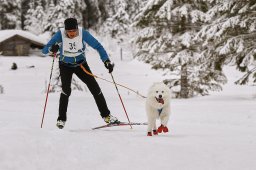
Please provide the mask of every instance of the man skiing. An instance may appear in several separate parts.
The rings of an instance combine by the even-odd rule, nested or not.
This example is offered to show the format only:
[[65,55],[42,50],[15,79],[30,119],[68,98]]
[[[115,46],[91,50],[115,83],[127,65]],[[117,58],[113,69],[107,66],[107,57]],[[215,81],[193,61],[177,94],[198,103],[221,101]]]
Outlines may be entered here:
[[102,117],[106,123],[115,123],[119,122],[117,118],[111,115],[106,102],[103,94],[99,86],[94,77],[90,75],[85,73],[81,67],[83,67],[91,73],[91,71],[86,61],[85,53],[86,43],[96,50],[97,50],[103,63],[110,73],[113,71],[114,64],[111,63],[109,58],[104,48],[89,32],[82,28],[78,26],[77,20],[74,18],[69,18],[64,21],[65,28],[61,28],[52,38],[42,50],[44,54],[60,52],[59,63],[60,74],[62,86],[62,91],[60,95],[59,106],[59,114],[56,126],[61,129],[65,126],[67,118],[66,114],[68,105],[69,97],[71,93],[71,82],[73,73],[86,84],[93,96],[97,105],[99,111]]

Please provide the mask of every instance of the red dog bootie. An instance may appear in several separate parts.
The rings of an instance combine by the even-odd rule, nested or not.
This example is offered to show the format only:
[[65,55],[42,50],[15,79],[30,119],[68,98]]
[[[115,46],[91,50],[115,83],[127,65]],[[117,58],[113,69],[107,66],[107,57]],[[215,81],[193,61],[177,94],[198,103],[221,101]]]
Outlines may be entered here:
[[163,132],[166,133],[169,131],[167,127],[165,125],[163,128]]
[[159,135],[158,134],[157,130],[153,130],[153,134],[155,135]]
[[157,133],[162,133],[164,126],[162,125],[160,126],[159,126],[157,131],[159,132]]
[[152,136],[152,132],[148,132],[147,135],[148,136]]

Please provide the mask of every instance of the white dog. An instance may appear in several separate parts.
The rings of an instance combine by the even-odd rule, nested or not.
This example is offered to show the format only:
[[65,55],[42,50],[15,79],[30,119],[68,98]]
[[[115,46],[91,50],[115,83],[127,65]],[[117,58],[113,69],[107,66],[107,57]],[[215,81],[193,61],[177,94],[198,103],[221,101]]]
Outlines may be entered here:
[[[148,125],[147,134],[148,136],[152,136],[152,129],[155,136],[159,133],[166,132],[164,133],[168,132],[167,124],[169,119],[170,111],[170,89],[163,83],[154,83],[150,88],[147,96],[146,103],[146,109],[148,120]],[[160,117],[161,124],[162,125],[157,128],[159,129],[156,129],[156,119]]]

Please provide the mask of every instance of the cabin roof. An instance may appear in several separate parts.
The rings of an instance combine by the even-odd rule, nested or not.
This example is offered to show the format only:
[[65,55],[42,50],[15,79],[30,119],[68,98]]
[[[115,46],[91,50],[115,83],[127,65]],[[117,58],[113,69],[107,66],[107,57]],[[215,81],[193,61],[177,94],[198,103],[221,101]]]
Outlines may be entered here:
[[47,42],[48,41],[44,38],[36,35],[27,31],[19,30],[0,30],[0,43],[4,42],[4,41],[9,39],[15,36],[24,37],[22,38],[27,39],[31,41],[36,44],[44,46]]

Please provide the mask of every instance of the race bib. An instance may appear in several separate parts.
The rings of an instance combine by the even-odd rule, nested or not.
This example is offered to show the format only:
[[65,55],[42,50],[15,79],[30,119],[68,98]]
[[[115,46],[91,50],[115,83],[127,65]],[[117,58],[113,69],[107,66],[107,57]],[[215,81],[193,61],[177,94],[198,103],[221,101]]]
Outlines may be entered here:
[[82,35],[82,29],[80,26],[78,29],[78,36],[72,39],[68,38],[64,29],[65,28],[61,28],[62,39],[63,43],[62,54],[67,57],[75,57],[83,53],[84,51],[82,50],[83,46]]

